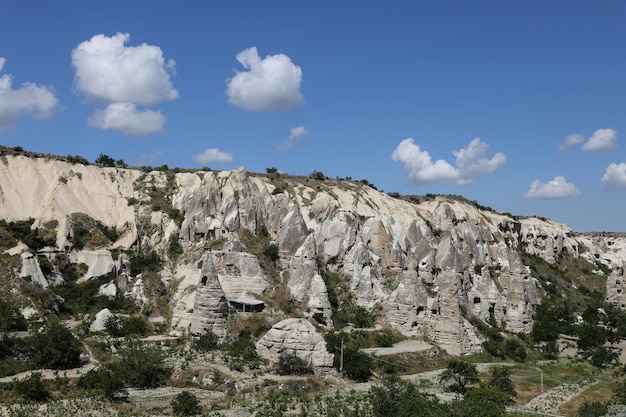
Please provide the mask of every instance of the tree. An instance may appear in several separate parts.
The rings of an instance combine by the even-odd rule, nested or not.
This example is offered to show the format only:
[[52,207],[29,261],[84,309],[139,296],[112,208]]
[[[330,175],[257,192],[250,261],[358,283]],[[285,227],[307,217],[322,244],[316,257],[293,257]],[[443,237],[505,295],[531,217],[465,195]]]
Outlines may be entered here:
[[105,154],[101,153],[100,153],[97,159],[95,160],[95,164],[102,167],[115,167],[115,160],[111,157]]
[[360,306],[357,306],[351,309],[350,314],[349,320],[355,327],[360,328],[366,328],[373,327],[375,323],[375,316],[371,314],[368,310]]
[[273,243],[270,243],[265,245],[263,249],[263,253],[269,260],[273,262],[279,259],[279,246]]
[[50,396],[50,393],[47,388],[44,381],[43,381],[41,373],[36,372],[31,374],[28,378],[21,380],[14,381],[11,385],[12,390],[26,401],[43,402],[47,400]]
[[317,171],[313,171],[310,175],[310,178],[316,180],[323,180],[327,177],[321,172],[316,170]]
[[170,403],[173,412],[175,416],[192,416],[200,413],[201,411],[199,404],[199,401],[196,395],[186,390],[178,393]]
[[464,394],[466,393],[467,386],[479,382],[477,367],[475,365],[458,360],[452,360],[448,362],[447,367],[440,376],[440,381],[443,383],[447,383],[452,380],[452,385],[448,386],[450,390]]
[[454,402],[451,406],[454,417],[473,417],[477,416],[484,417],[504,417],[506,414],[506,404],[508,400],[507,394],[493,388],[485,387],[479,387],[467,391],[464,396],[463,400]]
[[116,372],[106,367],[90,370],[79,378],[77,382],[77,387],[84,390],[92,392],[110,399],[125,395],[123,378],[121,373]]
[[269,167],[271,168],[266,168],[266,173],[269,174],[273,174],[278,173],[278,169],[274,167]]
[[7,336],[7,332],[18,330],[27,330],[27,322],[15,304],[13,300],[7,298],[3,295],[0,295],[0,337],[3,341]]
[[54,321],[52,323],[43,326],[40,330],[35,332],[30,338],[31,360],[32,364],[36,367],[56,369],[65,369],[74,368],[80,365],[80,357],[82,348],[81,344],[67,327],[60,322]]
[[194,347],[198,350],[203,352],[207,352],[211,351],[216,348],[219,344],[219,337],[209,329],[197,338],[194,343]]
[[288,351],[284,351],[280,353],[279,358],[277,365],[277,372],[281,375],[298,375],[309,374],[314,373],[312,369],[306,361],[298,356],[293,352]]
[[444,417],[452,415],[446,404],[440,403],[437,397],[419,391],[415,384],[408,381],[401,380],[398,376],[393,376],[384,380],[382,385],[376,385],[371,388],[369,392],[369,397],[372,407],[372,413],[374,417]]
[[508,395],[509,400],[513,397],[517,397],[517,391],[516,393],[515,388],[510,376],[510,371],[509,367],[502,365],[496,365],[491,368],[491,374],[487,386],[498,390]]
[[344,350],[344,369],[348,377],[356,381],[363,382],[367,381],[371,375],[372,361],[371,357],[353,348],[348,348]]
[[606,346],[608,330],[601,326],[589,324],[586,323],[579,326],[578,333],[577,347],[579,352],[585,359],[589,359],[594,366],[601,367],[608,363],[610,363],[617,359],[617,355],[612,348]]
[[126,386],[141,388],[153,388],[162,385],[166,379],[168,379],[171,373],[171,369],[165,366],[164,362],[165,358],[165,354],[159,347],[151,345],[146,345],[136,339],[129,339],[127,345],[122,348],[118,351],[119,357],[117,361],[112,366],[111,371],[120,373],[123,377],[124,382]]

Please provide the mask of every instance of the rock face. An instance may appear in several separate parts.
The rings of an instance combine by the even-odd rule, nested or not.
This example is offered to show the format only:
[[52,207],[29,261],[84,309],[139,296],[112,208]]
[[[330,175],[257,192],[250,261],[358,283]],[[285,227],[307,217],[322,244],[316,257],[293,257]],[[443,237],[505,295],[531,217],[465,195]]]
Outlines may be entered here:
[[228,305],[225,294],[219,281],[218,276],[213,265],[212,256],[208,254],[203,257],[202,274],[196,293],[193,309],[193,318],[190,324],[190,334],[201,334],[209,330],[223,340],[226,335],[226,321],[228,314]]
[[626,308],[626,281],[625,283],[626,276],[624,267],[620,267],[615,269],[610,275],[607,279],[606,286],[606,301],[620,308]]
[[89,328],[91,332],[104,331],[106,327],[105,325],[107,320],[114,316],[111,312],[107,307],[96,314],[94,319]]
[[335,356],[326,350],[326,344],[323,338],[311,323],[304,319],[290,318],[276,323],[256,344],[257,352],[260,356],[272,362],[277,362],[282,351],[293,353],[305,361],[308,365],[319,367],[331,367]]
[[[244,168],[218,172],[167,172],[95,167],[40,157],[6,154],[0,160],[0,218],[10,221],[35,218],[34,228],[56,221],[57,251],[88,267],[81,279],[90,279],[107,274],[116,280],[117,293],[131,293],[149,306],[143,277],[118,278],[129,274],[127,254],[114,258],[112,249],[154,250],[165,259],[159,278],[172,289],[170,323],[173,334],[211,330],[224,337],[229,300],[269,297],[280,284],[289,291],[301,315],[331,329],[333,307],[337,308],[337,288],[328,288],[328,274],[339,277],[341,289],[349,293],[352,303],[378,313],[378,319],[407,335],[423,336],[452,354],[465,354],[480,350],[481,341],[467,317],[475,316],[485,321],[493,319],[505,330],[524,333],[532,330],[534,307],[539,304],[539,282],[522,260],[522,251],[552,263],[563,253],[597,264],[598,274],[607,269],[613,272],[607,284],[607,298],[620,305],[624,304],[620,294],[626,260],[626,236],[617,234],[574,234],[567,226],[539,218],[518,218],[488,210],[459,197],[441,196],[411,201],[386,195],[360,182],[333,180],[318,181],[308,178],[248,173]],[[73,233],[69,218],[78,212],[122,232],[116,241],[102,247],[75,250],[69,237]],[[279,258],[273,263],[274,276],[263,267],[262,254],[242,238],[245,234],[259,239],[261,229],[279,247]],[[31,248],[20,247],[9,253],[23,254],[21,275],[45,287],[52,279],[44,274]],[[168,256],[173,238],[184,249],[178,258]],[[153,199],[156,190],[167,197],[169,210]],[[178,222],[171,218],[176,211],[182,215]]]

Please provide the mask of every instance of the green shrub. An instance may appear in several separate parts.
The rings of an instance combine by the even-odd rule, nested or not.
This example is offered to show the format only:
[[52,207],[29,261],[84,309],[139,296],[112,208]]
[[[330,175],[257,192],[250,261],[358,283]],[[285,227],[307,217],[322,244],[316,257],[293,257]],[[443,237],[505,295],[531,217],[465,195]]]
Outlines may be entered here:
[[263,251],[263,255],[273,262],[277,260],[279,257],[279,246],[273,243],[269,243],[269,244],[264,245]]
[[176,208],[172,208],[174,207],[168,209],[167,213],[170,219],[174,221],[176,225],[180,228],[184,220],[185,215],[184,212]]
[[132,275],[136,275],[145,272],[157,272],[161,269],[162,261],[156,250],[151,251],[147,253],[140,252],[139,254],[130,256],[129,261],[130,271]]
[[316,170],[317,171],[313,171],[310,175],[310,178],[316,180],[323,180],[327,177],[321,172]]
[[364,382],[368,381],[371,375],[371,370],[373,366],[373,362],[371,357],[355,349],[349,348],[344,349],[344,371],[346,372],[347,376],[356,381],[360,382]]
[[50,393],[47,388],[40,372],[34,372],[27,378],[15,381],[11,383],[11,388],[13,392],[27,401],[38,402],[44,402],[50,397]]
[[82,344],[77,340],[69,329],[61,323],[57,322],[53,322],[34,332],[29,339],[29,343],[31,352],[31,362],[35,368],[68,369],[80,366],[80,357],[82,348]]
[[120,318],[112,316],[107,319],[105,323],[105,328],[110,335],[114,337],[142,336],[146,336],[150,334],[152,329],[146,317],[134,315],[129,317]]
[[258,356],[255,344],[251,337],[250,332],[244,330],[239,335],[239,336],[226,346],[227,352],[227,360],[229,368],[239,371],[243,371],[246,367],[250,369],[256,369],[265,362],[263,359]]
[[77,388],[97,394],[109,399],[117,398],[124,395],[124,383],[122,375],[118,372],[114,372],[110,369],[105,367],[92,369],[78,379],[77,384]]
[[210,330],[208,330],[200,336],[194,341],[194,347],[198,350],[204,352],[211,351],[218,347],[219,343],[219,337],[214,333]]
[[368,311],[364,308],[360,306],[357,306],[352,308],[349,315],[349,319],[352,324],[358,328],[366,328],[373,327],[375,323],[375,317]]
[[309,374],[313,373],[311,366],[303,359],[298,356],[293,352],[284,351],[280,354],[277,366],[277,372],[281,375],[300,375]]
[[171,260],[176,260],[183,252],[183,248],[179,241],[179,234],[172,232],[168,239],[168,255]]
[[368,397],[372,407],[372,416],[377,417],[446,417],[451,416],[446,404],[440,402],[436,396],[419,391],[418,387],[411,382],[402,380],[398,376],[394,376],[385,379],[381,385],[375,385],[370,389]]
[[102,153],[100,153],[98,157],[94,162],[95,162],[95,164],[101,167],[113,167],[115,166],[115,162],[114,158]]
[[199,414],[201,410],[199,405],[199,401],[196,395],[188,391],[184,390],[178,394],[173,399],[170,404],[173,412],[175,416],[191,416]]
[[389,347],[393,346],[394,342],[394,337],[390,334],[386,332],[380,332],[375,334],[374,338],[375,342],[378,347]]
[[127,344],[118,351],[118,358],[111,366],[111,371],[122,375],[125,386],[129,386],[139,388],[153,388],[162,385],[169,377],[171,373],[171,369],[164,364],[166,355],[159,347],[151,345],[145,345],[141,341],[134,339],[130,339]]
[[21,313],[13,300],[4,295],[0,295],[0,336],[3,340],[6,336],[6,333],[12,331],[27,330],[27,324],[26,320]]

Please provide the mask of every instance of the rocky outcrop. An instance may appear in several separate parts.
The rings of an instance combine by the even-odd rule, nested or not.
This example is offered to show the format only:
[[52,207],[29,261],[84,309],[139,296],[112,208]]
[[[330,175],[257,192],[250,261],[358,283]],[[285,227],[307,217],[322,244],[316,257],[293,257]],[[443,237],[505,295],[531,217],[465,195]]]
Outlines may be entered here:
[[619,267],[612,272],[607,279],[606,286],[606,301],[620,308],[626,308],[626,275],[624,267]]
[[[309,178],[252,174],[241,168],[234,171],[163,172],[99,167],[20,155],[3,155],[0,164],[0,218],[10,221],[34,217],[34,227],[57,223],[55,251],[68,255],[73,262],[86,264],[88,268],[83,280],[109,275],[115,287],[102,286],[103,294],[132,294],[148,306],[150,299],[143,278],[123,275],[129,259],[112,257],[112,249],[155,250],[165,259],[159,278],[172,289],[170,325],[174,334],[212,330],[224,337],[228,300],[269,297],[278,284],[287,286],[301,315],[328,327],[333,327],[332,306],[323,272],[336,274],[356,305],[378,313],[378,319],[407,335],[424,336],[451,353],[464,354],[479,350],[481,342],[467,318],[474,315],[485,321],[493,320],[510,332],[528,332],[532,327],[533,312],[539,300],[539,282],[522,262],[521,251],[553,263],[563,252],[592,262],[599,277],[606,280],[608,271],[607,298],[621,306],[620,294],[623,272],[615,272],[626,263],[626,236],[615,234],[575,234],[565,225],[538,218],[522,218],[481,208],[476,204],[452,195],[409,201],[384,194],[360,182],[341,180],[313,181]],[[70,219],[76,212],[123,232],[116,242],[79,251],[72,248]],[[243,234],[258,237],[261,230],[280,248],[272,276],[261,267],[259,251],[251,254],[242,242]],[[34,251],[24,247],[15,253],[23,254],[21,276],[46,287],[52,278],[43,276]],[[177,258],[169,258],[170,237],[177,237],[184,253]],[[156,195],[167,195],[169,210],[152,198]],[[179,224],[169,217],[177,210],[185,216]]]
[[104,331],[106,328],[106,324],[107,320],[114,316],[112,313],[107,307],[97,313],[94,318],[94,319],[90,325],[89,330],[92,332]]
[[256,344],[257,352],[261,357],[273,362],[277,362],[281,353],[286,352],[293,353],[305,361],[308,365],[319,367],[329,367],[333,365],[334,355],[330,353],[326,350],[326,344],[323,338],[311,323],[304,319],[291,318],[276,323]]
[[196,291],[195,301],[193,307],[193,317],[190,324],[190,334],[203,334],[209,329],[222,340],[226,337],[226,320],[228,316],[228,305],[225,294],[220,283],[213,264],[212,256],[208,254],[203,257],[202,271],[202,275]]

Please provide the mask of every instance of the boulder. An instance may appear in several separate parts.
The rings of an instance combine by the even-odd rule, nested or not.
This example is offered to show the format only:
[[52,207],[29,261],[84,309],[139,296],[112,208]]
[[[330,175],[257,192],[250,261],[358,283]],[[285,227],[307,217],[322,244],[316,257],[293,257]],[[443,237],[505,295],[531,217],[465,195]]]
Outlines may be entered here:
[[326,350],[326,343],[322,335],[317,332],[315,326],[305,319],[291,318],[276,323],[256,344],[257,353],[262,357],[274,363],[278,361],[281,352],[285,351],[293,353],[305,361],[310,365],[318,367],[332,367],[335,356]]
[[91,332],[101,331],[105,330],[105,324],[108,319],[114,315],[112,313],[107,307],[96,314],[94,319],[89,328]]

